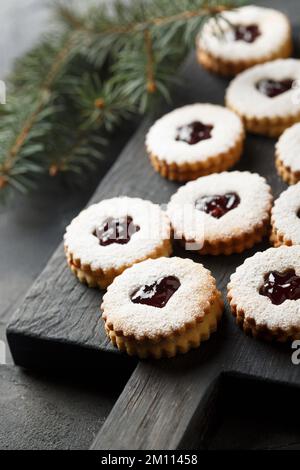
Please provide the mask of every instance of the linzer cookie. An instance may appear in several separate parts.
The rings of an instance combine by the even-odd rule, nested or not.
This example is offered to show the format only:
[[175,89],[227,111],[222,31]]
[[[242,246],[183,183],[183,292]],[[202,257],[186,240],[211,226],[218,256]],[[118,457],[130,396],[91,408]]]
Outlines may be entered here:
[[283,246],[279,248],[271,248],[263,252],[256,253],[253,257],[247,259],[236,271],[231,277],[228,287],[228,296],[232,312],[237,322],[244,330],[248,334],[265,339],[283,342],[300,338],[300,246],[287,247]]
[[150,357],[157,358],[174,356],[179,353],[186,353],[192,348],[197,348],[203,340],[207,340],[216,329],[223,310],[223,303],[220,292],[217,290],[215,281],[210,272],[201,265],[190,260],[176,257],[172,258],[162,258],[155,260],[147,260],[128,269],[115,279],[108,289],[103,298],[102,308],[106,332],[113,344],[130,355],[136,355],[142,358]]
[[64,238],[65,251],[70,268],[80,281],[86,283],[91,287],[97,287],[104,288],[111,283],[116,276],[120,274],[127,268],[148,258],[156,258],[162,256],[169,256],[171,252],[170,229],[170,223],[166,214],[156,205],[148,201],[136,198],[120,197],[102,201],[87,208],[76,217],[67,228]]
[[300,181],[300,124],[298,123],[285,130],[279,139],[276,145],[276,166],[279,174],[286,183],[290,184],[294,184]]
[[290,56],[292,51],[291,28],[288,18],[280,12],[273,9],[265,8],[254,6],[245,6],[232,11],[223,12],[217,23],[215,19],[209,20],[203,28],[197,39],[197,55],[200,63],[209,70],[225,76],[232,76],[237,74],[252,66],[280,58],[286,58]]
[[300,183],[290,187],[280,195],[280,196],[275,202],[271,215],[272,230],[271,237],[271,241],[275,247],[282,245],[300,245]]
[[262,176],[248,172],[225,172],[200,178],[181,187],[172,197],[168,205],[167,211],[173,227],[175,238],[183,241],[187,249],[196,250],[201,254],[210,254],[215,255],[224,254],[229,255],[237,252],[241,252],[259,242],[268,231],[272,200],[271,189]]
[[223,107],[210,104],[193,104],[175,110],[159,119],[150,129],[146,138],[146,146],[152,164],[155,170],[167,179],[182,181],[193,180],[200,176],[223,171],[234,165],[239,159],[243,150],[244,130],[240,118],[234,113]]
[[242,119],[247,130],[251,132],[268,136],[279,136],[284,130],[300,120],[300,106],[298,82],[300,78],[300,60],[294,59],[283,59],[270,62],[262,65],[258,65],[239,74],[230,84],[226,93],[226,103],[229,108],[237,113]]

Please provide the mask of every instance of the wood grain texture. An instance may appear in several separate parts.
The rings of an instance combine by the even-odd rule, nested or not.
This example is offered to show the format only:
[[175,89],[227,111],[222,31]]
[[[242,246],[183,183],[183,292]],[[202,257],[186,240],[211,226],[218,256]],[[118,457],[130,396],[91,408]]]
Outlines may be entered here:
[[[128,383],[101,430],[92,447],[93,450],[116,449],[162,449],[195,448],[201,440],[201,436],[205,436],[210,419],[212,404],[219,384],[219,372],[215,366],[214,358],[210,350],[204,347],[192,355],[178,357],[175,361],[143,362],[138,365]],[[212,340],[216,347],[216,342]]]
[[[169,449],[193,447],[203,434],[213,406],[213,397],[222,376],[248,377],[300,386],[300,369],[291,364],[291,347],[260,342],[247,337],[237,327],[227,305],[226,311],[218,332],[198,350],[172,360],[155,362],[141,360],[93,445],[93,449]],[[111,374],[115,374],[128,358],[113,349],[106,339],[99,311],[101,292],[85,288],[74,279],[66,266],[61,245],[46,268],[32,288],[8,328],[8,338],[16,363],[26,367],[52,365],[108,367]],[[164,180],[150,168],[144,148],[144,137],[152,121],[146,120],[100,185],[91,202],[118,195],[138,196],[160,203],[166,203],[179,185]],[[192,54],[182,72],[184,86],[177,89],[175,106],[199,101],[223,104],[227,80],[210,75],[199,67]],[[244,156],[235,169],[255,171],[266,177],[276,197],[287,187],[276,174],[274,163],[274,140],[248,135]],[[189,256],[211,270],[224,294],[231,273],[249,256],[258,250],[268,248],[266,242],[240,255],[212,257],[201,257],[176,249],[175,254],[182,256]],[[133,368],[135,362],[129,361]],[[294,2],[287,2],[291,7]],[[166,111],[160,110],[159,115]]]

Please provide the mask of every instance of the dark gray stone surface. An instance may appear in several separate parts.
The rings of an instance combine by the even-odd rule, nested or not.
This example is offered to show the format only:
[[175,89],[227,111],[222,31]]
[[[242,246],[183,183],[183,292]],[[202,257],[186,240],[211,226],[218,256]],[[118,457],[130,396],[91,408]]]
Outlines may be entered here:
[[24,372],[15,367],[1,366],[0,373],[0,450],[24,449],[45,450],[66,449],[88,449],[93,438],[103,423],[122,387],[122,381],[114,385],[99,376],[94,379],[81,377],[80,381],[73,377],[54,377]]

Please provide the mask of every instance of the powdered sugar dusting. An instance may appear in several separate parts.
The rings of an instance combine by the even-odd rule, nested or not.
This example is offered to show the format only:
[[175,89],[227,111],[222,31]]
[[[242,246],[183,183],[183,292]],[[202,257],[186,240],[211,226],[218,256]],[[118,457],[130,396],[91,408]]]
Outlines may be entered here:
[[281,136],[278,141],[276,145],[277,154],[279,155],[279,159],[282,161],[285,166],[290,167],[293,172],[300,171],[300,124],[298,123],[292,126],[285,131]]
[[280,272],[284,272],[288,269],[295,269],[296,274],[300,276],[300,246],[289,247],[283,246],[279,248],[271,248],[263,252],[256,253],[253,257],[247,259],[236,271],[231,277],[231,281],[229,286],[231,295],[235,304],[245,312],[245,318],[253,318],[258,326],[266,324],[269,329],[280,328],[284,330],[288,330],[292,327],[300,328],[300,300],[286,300],[282,305],[274,305],[268,297],[259,294],[259,289],[263,285],[265,274],[275,270]]
[[293,244],[300,244],[300,219],[297,214],[300,208],[300,182],[297,185],[291,186],[285,191],[284,191],[276,201],[272,210],[272,219],[274,226],[279,233],[283,235],[287,239],[291,240]]
[[[108,270],[113,268],[117,269],[121,267],[135,262],[138,260],[151,255],[156,249],[162,245],[163,241],[170,238],[170,223],[166,214],[161,210],[159,206],[150,202],[137,198],[120,197],[106,200],[91,206],[81,212],[71,223],[67,228],[64,239],[67,250],[72,253],[75,258],[79,258],[82,264],[90,264],[93,270],[101,269]],[[127,216],[131,216],[134,224],[139,226],[140,230],[132,235],[128,243],[123,245],[114,243],[107,246],[101,246],[97,237],[93,234],[96,228],[100,226],[109,218],[121,218]]]
[[[203,236],[204,229],[204,239],[209,242],[224,241],[236,236],[252,231],[254,227],[268,217],[272,200],[270,192],[270,188],[263,177],[253,173],[236,171],[234,172],[225,172],[202,177],[183,186],[173,195],[169,203],[167,211],[174,229],[176,233],[183,234],[186,240],[197,240],[197,235]],[[216,195],[221,195],[234,192],[240,197],[240,203],[236,208],[228,212],[219,219],[215,218],[210,215],[195,208],[195,203],[197,199],[203,196]]]
[[[133,266],[125,271],[112,282],[103,298],[103,311],[108,323],[112,323],[115,330],[122,330],[125,335],[134,335],[136,339],[147,337],[154,338],[160,335],[166,336],[183,327],[188,323],[204,315],[204,311],[215,290],[215,282],[209,271],[201,265],[190,260],[176,257],[168,258],[163,257],[156,260],[148,260]],[[181,285],[162,309],[142,304],[136,304],[131,301],[130,296],[136,289],[144,285],[150,285],[156,281],[168,276],[176,276],[180,281]]]
[[243,72],[233,79],[228,88],[226,94],[226,102],[229,107],[236,110],[239,114],[252,118],[261,118],[265,117],[269,118],[293,116],[299,114],[300,110],[300,100],[298,99],[299,89],[291,89],[275,97],[271,98],[258,91],[256,87],[257,82],[263,79],[271,79],[278,80],[291,79],[295,81],[300,79],[300,60],[294,59],[280,59],[253,67]]
[[241,40],[235,41],[233,36],[234,34],[228,22],[220,19],[220,24],[224,33],[222,37],[214,20],[210,20],[204,27],[202,32],[198,38],[199,46],[212,55],[228,61],[253,60],[266,58],[280,50],[290,37],[290,26],[287,17],[280,12],[273,9],[265,8],[254,6],[246,6],[235,10],[222,13],[224,18],[234,25],[243,25],[247,26],[253,24],[257,25],[261,33],[252,44]]
[[[236,114],[221,106],[209,104],[201,104],[188,105],[177,109],[167,114],[154,123],[150,129],[146,137],[146,144],[148,151],[160,159],[170,163],[174,162],[179,164],[204,161],[221,153],[226,152],[233,147],[240,138],[243,133],[243,126],[241,120]],[[211,132],[211,138],[201,141],[194,145],[190,145],[183,141],[176,141],[176,136],[178,128],[189,124],[194,121],[199,121],[207,125],[213,125],[214,127]]]

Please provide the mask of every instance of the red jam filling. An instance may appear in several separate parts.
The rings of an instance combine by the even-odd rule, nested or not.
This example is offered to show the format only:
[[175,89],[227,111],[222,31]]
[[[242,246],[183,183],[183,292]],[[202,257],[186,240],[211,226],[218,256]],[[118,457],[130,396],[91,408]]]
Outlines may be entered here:
[[257,82],[256,85],[257,90],[261,93],[271,98],[275,97],[290,90],[292,88],[293,84],[293,80],[288,78],[287,79],[279,81],[271,79],[263,79]]
[[259,293],[264,296],[266,296],[270,299],[273,304],[278,305],[282,304],[286,300],[296,300],[300,299],[300,276],[297,276],[294,269],[289,269],[284,272],[272,271],[266,274],[265,277],[263,286],[260,288]]
[[169,300],[181,285],[179,279],[174,276],[168,276],[156,281],[150,285],[145,285],[138,288],[131,296],[131,300],[133,303],[144,304],[155,307],[159,308],[163,308],[167,304]]
[[100,246],[107,246],[114,243],[121,244],[127,244],[130,240],[132,235],[140,230],[140,227],[133,224],[133,219],[129,216],[121,218],[118,219],[110,218],[105,221],[101,226],[96,228],[94,234],[99,240]]
[[248,43],[253,43],[261,34],[258,25],[254,24],[246,25],[239,24],[241,25],[235,25],[234,27],[235,41],[237,41],[241,40]]
[[176,141],[184,141],[190,145],[194,145],[203,140],[211,139],[211,132],[214,126],[204,124],[199,121],[195,121],[187,125],[177,128]]
[[240,202],[240,197],[235,193],[227,193],[222,195],[203,196],[196,201],[195,206],[197,210],[200,210],[205,212],[213,217],[218,218],[218,219],[225,215],[225,214],[238,206]]

